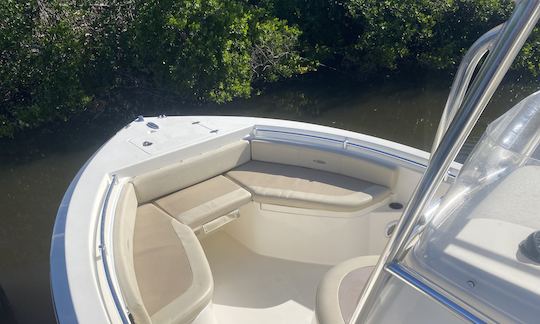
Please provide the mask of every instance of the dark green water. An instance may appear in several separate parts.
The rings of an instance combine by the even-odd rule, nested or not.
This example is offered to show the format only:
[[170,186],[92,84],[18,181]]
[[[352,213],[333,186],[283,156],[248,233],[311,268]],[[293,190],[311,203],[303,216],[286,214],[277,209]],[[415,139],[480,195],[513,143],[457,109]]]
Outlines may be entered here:
[[[313,79],[291,82],[267,90],[264,95],[222,106],[211,105],[194,107],[187,107],[165,99],[149,100],[145,94],[139,95],[122,104],[131,108],[131,113],[121,113],[110,119],[103,117],[49,130],[35,135],[3,142],[0,157],[0,204],[1,208],[0,245],[0,282],[10,302],[18,323],[53,323],[54,319],[49,288],[49,257],[50,239],[57,208],[65,190],[78,170],[97,148],[137,114],[156,115],[162,113],[170,115],[190,114],[245,115],[299,120],[342,128],[388,139],[423,149],[429,149],[449,90],[451,76],[414,75],[414,82],[406,75],[399,77],[383,77],[378,80],[356,85],[341,79]],[[468,148],[472,146],[487,124],[527,95],[540,88],[540,82],[526,82],[513,77],[507,79],[491,102],[470,138]]]

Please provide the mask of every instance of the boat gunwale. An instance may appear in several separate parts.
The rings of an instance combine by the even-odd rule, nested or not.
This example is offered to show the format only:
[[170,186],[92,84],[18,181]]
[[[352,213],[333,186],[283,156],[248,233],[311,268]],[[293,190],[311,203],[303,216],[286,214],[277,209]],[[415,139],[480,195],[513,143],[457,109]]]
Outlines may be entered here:
[[[275,132],[280,128],[285,133],[284,129],[295,130],[296,135],[311,137],[318,137],[312,133],[328,136],[319,136],[320,139],[335,141],[332,136],[345,138],[344,147],[351,146],[383,157],[385,161],[392,160],[398,162],[400,166],[409,168],[418,172],[423,172],[427,166],[429,153],[403,144],[372,136],[331,127],[292,121],[284,121],[292,124],[298,128],[271,125],[273,120],[253,118],[258,121],[264,120],[266,123],[253,123],[251,128],[260,130],[273,128]],[[68,278],[68,264],[65,251],[66,245],[65,237],[67,218],[69,214],[68,208],[74,192],[79,184],[81,177],[85,172],[89,172],[87,167],[117,135],[115,135],[100,148],[94,154],[79,171],[66,192],[59,208],[55,222],[51,247],[51,287],[56,315],[59,322],[70,321],[78,319]],[[111,176],[121,173],[125,169],[159,159],[166,155],[181,151],[186,147],[183,147],[151,158],[104,174],[105,178],[109,182],[106,188],[97,193],[94,199],[103,201],[100,207],[96,225],[101,231],[105,230],[101,224],[105,224],[102,217],[106,216],[108,210],[114,209],[118,199],[102,199],[110,193],[115,185],[124,183],[124,174],[115,181],[111,181]],[[117,311],[126,306],[121,296],[117,301],[114,296],[118,293],[114,287],[119,284],[114,276],[105,282],[108,292],[103,291],[103,286],[99,277],[95,277],[102,294],[107,292],[115,302]],[[301,125],[319,126],[327,130],[333,130],[337,133],[300,129]],[[455,162],[449,175],[452,180],[459,171],[462,164]],[[93,232],[97,235],[93,242],[98,244],[94,248],[99,249],[101,244],[98,232]],[[359,155],[359,151],[341,151],[346,154]],[[357,136],[353,137],[344,136],[338,132],[350,133]],[[125,315],[129,316],[129,311],[120,316],[123,321]],[[313,145],[314,148],[326,149],[320,145]],[[110,253],[102,253],[103,258],[109,257]],[[100,302],[109,310],[104,300]],[[114,262],[114,255],[109,261]],[[61,273],[57,273],[57,269],[61,269]],[[107,277],[108,270],[104,269]],[[260,139],[255,136],[251,139]],[[101,261],[103,267],[105,262]],[[198,145],[204,142],[193,144]],[[294,144],[294,140],[289,143]]]

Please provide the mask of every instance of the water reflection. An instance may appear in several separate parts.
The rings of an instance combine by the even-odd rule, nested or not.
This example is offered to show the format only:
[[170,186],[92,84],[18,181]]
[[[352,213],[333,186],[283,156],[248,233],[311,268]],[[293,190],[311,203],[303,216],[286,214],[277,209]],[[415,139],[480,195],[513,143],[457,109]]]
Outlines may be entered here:
[[[19,323],[54,323],[49,290],[49,267],[48,262],[51,233],[57,208],[67,186],[80,167],[102,143],[137,114],[153,115],[160,114],[213,114],[258,116],[307,121],[355,131],[395,141],[423,149],[429,149],[444,105],[451,81],[449,76],[415,76],[413,82],[408,76],[396,77],[384,77],[373,82],[357,84],[341,79],[332,80],[314,78],[300,82],[288,82],[274,88],[267,89],[266,94],[247,100],[240,100],[228,105],[183,106],[162,98],[148,98],[144,95],[135,95],[120,104],[129,108],[129,113],[115,114],[114,118],[97,120],[60,131],[53,131],[13,141],[3,141],[0,157],[0,204],[2,208],[0,234],[0,282],[9,298]],[[539,86],[538,82],[517,82],[515,78],[508,81],[495,96],[473,132],[465,151],[469,150],[486,125]]]

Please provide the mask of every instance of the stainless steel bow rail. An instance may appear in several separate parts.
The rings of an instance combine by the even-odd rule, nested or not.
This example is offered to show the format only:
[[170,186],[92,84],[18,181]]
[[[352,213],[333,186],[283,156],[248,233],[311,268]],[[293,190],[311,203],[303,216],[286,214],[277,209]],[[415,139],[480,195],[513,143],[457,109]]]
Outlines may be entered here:
[[491,51],[504,24],[501,24],[481,36],[468,50],[460,63],[456,76],[453,81],[449,95],[439,123],[432,147],[432,155],[437,148],[444,134],[448,128],[450,122],[454,117],[458,109],[460,108],[476,68],[483,57],[490,51]]
[[[393,277],[405,283],[468,321],[480,323],[495,320],[465,303],[459,298],[442,289],[435,284],[402,266],[400,262],[408,251],[409,243],[415,234],[415,229],[427,204],[431,200],[453,161],[512,63],[536,24],[540,15],[540,0],[522,0],[516,4],[516,8],[508,21],[501,26],[491,30],[475,43],[465,57],[465,62],[461,64],[450,94],[440,130],[440,140],[436,139],[429,165],[413,194],[393,234],[384,250],[372,275],[366,284],[349,324],[365,323],[375,302],[386,283]],[[469,88],[468,86],[476,66],[487,50],[489,53]],[[451,120],[449,126],[445,125]]]

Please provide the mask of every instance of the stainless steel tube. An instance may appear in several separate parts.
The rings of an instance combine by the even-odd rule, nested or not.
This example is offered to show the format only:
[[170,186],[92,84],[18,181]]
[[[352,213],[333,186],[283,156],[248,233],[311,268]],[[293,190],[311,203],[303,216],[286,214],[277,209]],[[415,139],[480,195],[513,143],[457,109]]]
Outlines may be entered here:
[[433,143],[431,153],[433,154],[438,146],[444,134],[448,128],[449,123],[453,118],[459,108],[460,108],[473,75],[476,68],[481,59],[492,49],[503,26],[503,23],[485,33],[476,41],[473,44],[466,53],[461,62],[451,87],[451,89],[436,132]]
[[349,323],[365,323],[372,307],[381,290],[392,275],[386,271],[386,266],[391,262],[397,261],[404,255],[404,247],[408,241],[425,207],[431,199],[442,181],[450,166],[505,74],[537,22],[540,15],[540,0],[522,0],[517,5],[510,19],[506,22],[496,43],[479,72],[465,98],[462,106],[455,116],[436,150],[432,156],[428,167],[406,208],[393,234],[380,257],[372,275],[365,286],[356,309]]

